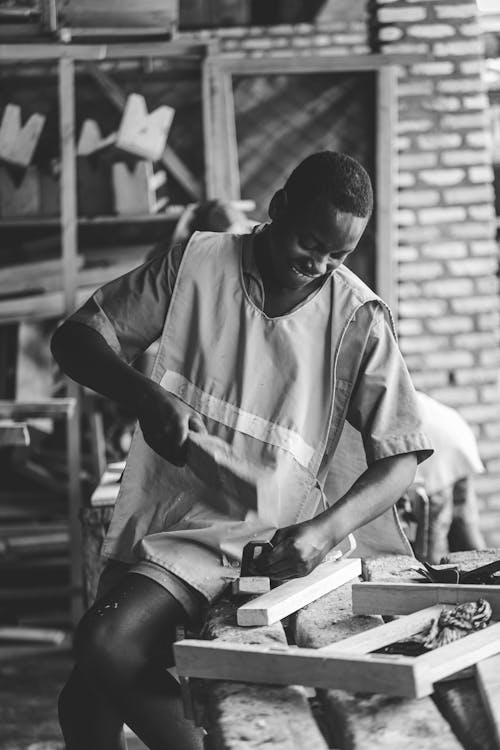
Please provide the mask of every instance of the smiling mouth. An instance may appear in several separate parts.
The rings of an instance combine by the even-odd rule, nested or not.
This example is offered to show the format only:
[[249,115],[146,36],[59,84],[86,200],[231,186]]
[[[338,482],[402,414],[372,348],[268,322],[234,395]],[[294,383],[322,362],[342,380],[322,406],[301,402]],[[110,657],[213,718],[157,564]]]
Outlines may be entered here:
[[294,273],[294,274],[298,276],[309,280],[312,279],[316,279],[323,275],[321,274],[307,273],[307,272],[301,269],[293,264],[290,264],[290,267]]

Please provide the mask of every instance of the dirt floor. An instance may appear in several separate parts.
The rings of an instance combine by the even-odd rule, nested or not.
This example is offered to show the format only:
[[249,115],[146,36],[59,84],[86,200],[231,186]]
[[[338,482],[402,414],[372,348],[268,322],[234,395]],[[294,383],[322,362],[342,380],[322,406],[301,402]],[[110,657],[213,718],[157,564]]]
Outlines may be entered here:
[[[64,750],[64,743],[58,726],[56,705],[58,693],[71,669],[71,656],[69,652],[48,655],[10,659],[3,655],[0,664],[0,750]],[[126,739],[129,750],[145,750],[145,746],[136,738],[131,737]]]

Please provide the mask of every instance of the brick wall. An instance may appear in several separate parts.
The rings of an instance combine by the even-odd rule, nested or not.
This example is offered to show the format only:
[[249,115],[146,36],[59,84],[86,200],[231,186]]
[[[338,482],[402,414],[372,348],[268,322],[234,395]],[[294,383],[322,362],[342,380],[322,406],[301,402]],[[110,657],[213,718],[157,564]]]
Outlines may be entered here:
[[[462,412],[476,434],[487,473],[477,479],[482,523],[489,545],[500,547],[500,403],[498,387],[499,360],[498,247],[495,237],[493,177],[487,119],[487,97],[481,82],[483,51],[474,2],[455,0],[379,0],[359,19],[316,26],[302,25],[217,30],[222,50],[237,56],[294,55],[347,55],[380,52],[385,54],[410,53],[429,58],[398,67],[398,215],[399,239],[397,252],[400,344],[417,387]],[[213,37],[213,30],[199,33],[203,37]]]
[[476,481],[482,502],[481,517],[489,543],[500,547],[500,410],[498,386],[498,246],[495,240],[493,176],[487,118],[488,99],[481,82],[483,51],[477,20],[477,3],[440,0],[410,2],[406,0],[378,0],[376,15],[380,51],[388,55],[399,53],[422,53],[431,59],[399,68],[398,109],[399,191],[398,195],[399,253],[399,325],[402,349],[417,387],[459,410],[475,431],[488,472]]

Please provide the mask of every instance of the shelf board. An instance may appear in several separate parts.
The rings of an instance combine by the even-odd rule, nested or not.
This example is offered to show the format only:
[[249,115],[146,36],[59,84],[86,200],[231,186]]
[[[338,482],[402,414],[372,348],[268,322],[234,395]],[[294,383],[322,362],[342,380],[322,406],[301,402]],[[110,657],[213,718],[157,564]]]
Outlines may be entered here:
[[[91,217],[80,217],[78,220],[78,226],[84,226],[114,225],[132,223],[157,223],[175,221],[179,218],[184,209],[184,206],[170,206],[166,212],[155,214],[108,215]],[[26,216],[18,217],[0,219],[0,228],[39,227],[58,227],[61,223],[60,217]]]

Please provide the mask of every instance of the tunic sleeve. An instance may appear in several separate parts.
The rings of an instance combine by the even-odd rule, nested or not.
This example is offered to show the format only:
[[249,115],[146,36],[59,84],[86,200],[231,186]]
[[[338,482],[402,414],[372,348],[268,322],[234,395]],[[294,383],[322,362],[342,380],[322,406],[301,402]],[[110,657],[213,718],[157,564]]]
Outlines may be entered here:
[[132,362],[154,342],[161,335],[183,253],[186,244],[175,245],[170,251],[165,251],[139,267],[99,288],[68,320],[86,325],[98,331],[114,351],[127,362]]
[[432,455],[432,445],[422,428],[416,392],[394,335],[391,325],[383,308],[379,305],[365,305],[364,315],[370,314],[372,319],[359,372],[352,394],[347,413],[347,420],[361,435],[368,465],[380,459],[395,455],[411,452],[415,452],[419,463]]

